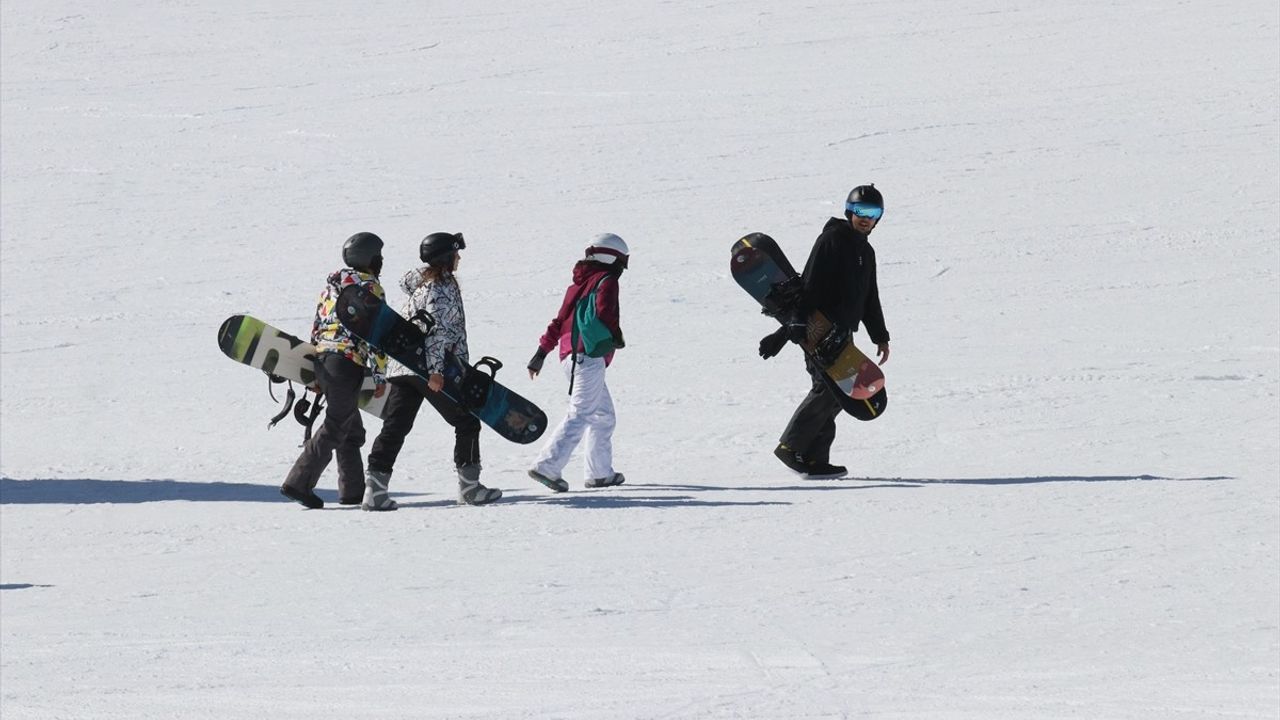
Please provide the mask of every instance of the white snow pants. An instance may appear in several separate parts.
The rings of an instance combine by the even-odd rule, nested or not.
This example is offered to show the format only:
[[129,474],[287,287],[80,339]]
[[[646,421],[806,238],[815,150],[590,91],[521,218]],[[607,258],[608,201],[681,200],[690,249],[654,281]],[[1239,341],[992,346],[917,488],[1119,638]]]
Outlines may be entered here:
[[[606,382],[606,368],[604,359],[587,357],[580,353],[566,415],[542,449],[535,466],[538,472],[549,478],[559,478],[573,451],[585,434],[585,479],[604,478],[613,476],[612,453],[612,436],[616,423],[614,407]],[[569,355],[560,363],[567,381],[574,373],[573,356]]]

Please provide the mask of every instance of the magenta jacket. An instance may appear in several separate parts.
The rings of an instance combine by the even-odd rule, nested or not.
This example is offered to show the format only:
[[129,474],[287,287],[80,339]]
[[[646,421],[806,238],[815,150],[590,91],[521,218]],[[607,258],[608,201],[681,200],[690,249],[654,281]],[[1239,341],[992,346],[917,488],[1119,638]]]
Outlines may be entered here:
[[[547,354],[559,345],[559,358],[563,361],[570,353],[574,309],[580,297],[590,290],[601,277],[605,277],[596,294],[596,310],[598,316],[612,332],[615,338],[621,338],[618,276],[605,266],[591,261],[579,261],[574,267],[572,284],[567,288],[559,311],[539,340],[539,349]],[[604,357],[607,366],[615,353],[611,352]],[[577,351],[582,351],[581,339]]]

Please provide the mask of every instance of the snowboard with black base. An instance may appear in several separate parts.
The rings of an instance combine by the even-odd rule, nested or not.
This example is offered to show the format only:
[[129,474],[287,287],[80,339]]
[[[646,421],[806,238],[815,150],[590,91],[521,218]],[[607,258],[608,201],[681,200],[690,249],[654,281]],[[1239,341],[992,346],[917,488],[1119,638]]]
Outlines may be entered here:
[[[503,364],[491,357],[483,357],[473,365],[469,365],[447,350],[443,370],[444,386],[441,392],[506,439],[519,444],[535,442],[546,430],[547,420],[544,412],[533,403],[495,380],[496,372]],[[418,326],[398,314],[382,300],[362,286],[352,285],[344,289],[339,296],[336,309],[339,320],[345,328],[424,378],[429,378],[430,374],[424,350],[426,335]],[[418,319],[432,323],[429,315]]]
[[[884,376],[879,366],[864,354],[848,338],[837,348],[819,347],[833,324],[819,311],[814,310],[807,319],[804,341],[799,345],[817,366],[823,369],[822,378],[845,412],[860,420],[868,421],[880,417],[887,405],[887,395]],[[794,300],[799,294],[800,276],[773,239],[762,233],[752,233],[736,241],[731,250],[731,272],[736,282],[761,304],[763,313],[784,322]]]

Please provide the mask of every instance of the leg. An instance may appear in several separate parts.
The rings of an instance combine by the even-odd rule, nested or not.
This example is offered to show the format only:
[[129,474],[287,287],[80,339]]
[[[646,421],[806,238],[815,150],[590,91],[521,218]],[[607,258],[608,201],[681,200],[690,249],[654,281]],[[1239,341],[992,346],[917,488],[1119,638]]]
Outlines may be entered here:
[[479,436],[482,424],[476,417],[442,393],[428,391],[426,393],[426,399],[442,418],[455,429],[455,442],[453,456],[455,467],[480,464]]
[[826,463],[829,458],[829,451],[835,437],[835,418],[841,410],[838,401],[819,377],[815,376],[810,391],[798,406],[780,439],[780,443],[801,456],[809,463],[817,462]]
[[582,365],[578,382],[582,383],[589,394],[589,399],[583,402],[591,408],[586,414],[587,426],[585,433],[585,480],[611,480],[615,474],[612,461],[612,437],[616,424],[616,415],[606,380],[606,369],[603,359],[588,358]]
[[[535,463],[534,471],[550,479],[559,479],[563,470],[586,428],[588,407],[586,403],[591,399],[585,392],[580,363],[579,369],[569,401],[568,407],[564,418],[543,447]],[[567,379],[574,374],[572,356],[568,356],[560,363]]]
[[[312,495],[322,473],[332,459],[336,449],[352,442],[363,442],[363,426],[359,417],[358,394],[364,371],[353,362],[336,353],[323,353],[316,361],[317,382],[323,391],[327,402],[324,421],[321,426],[304,445],[303,450],[286,478],[284,485],[293,491],[305,495]],[[357,439],[348,439],[353,433]],[[352,471],[349,465],[346,472]]]
[[368,468],[380,472],[391,473],[396,459],[402,448],[405,439],[413,427],[426,390],[425,382],[418,378],[398,377],[389,381],[389,395],[386,403],[382,428],[374,442],[368,460]]
[[427,391],[426,399],[445,421],[454,428],[455,438],[453,457],[458,476],[459,488],[458,503],[472,505],[483,505],[491,503],[501,498],[502,490],[486,487],[480,483],[481,468],[479,443],[480,421],[468,411],[443,394]]

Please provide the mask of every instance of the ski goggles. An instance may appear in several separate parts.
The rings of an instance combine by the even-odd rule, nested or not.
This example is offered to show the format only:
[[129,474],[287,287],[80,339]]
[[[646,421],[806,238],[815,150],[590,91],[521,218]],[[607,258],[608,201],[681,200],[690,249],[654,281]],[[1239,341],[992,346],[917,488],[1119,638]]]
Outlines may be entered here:
[[846,211],[858,217],[877,221],[882,217],[883,211],[883,207],[866,203],[856,202],[846,204]]

